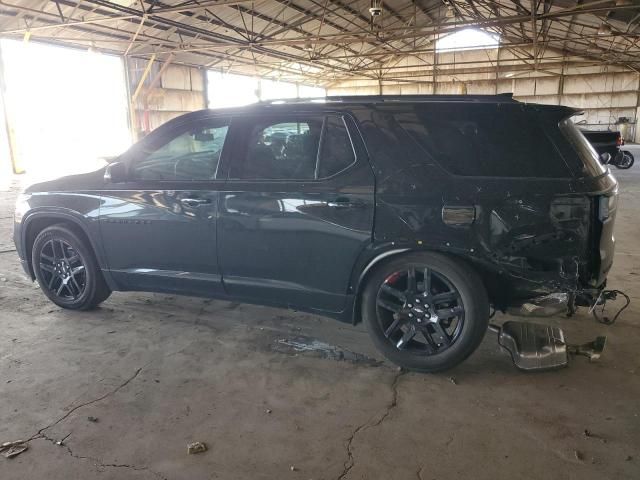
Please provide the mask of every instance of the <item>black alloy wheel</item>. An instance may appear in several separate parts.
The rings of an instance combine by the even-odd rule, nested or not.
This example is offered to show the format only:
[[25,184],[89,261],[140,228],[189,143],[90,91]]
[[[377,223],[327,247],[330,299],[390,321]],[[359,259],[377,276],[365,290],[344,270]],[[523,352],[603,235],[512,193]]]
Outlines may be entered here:
[[57,224],[46,228],[39,233],[35,239],[31,254],[33,270],[41,289],[52,302],[61,307],[76,310],[87,310],[93,308],[109,297],[111,293],[98,266],[92,248],[75,231],[63,224]]
[[399,350],[409,350],[417,354],[430,355],[441,352],[451,347],[459,337],[464,323],[465,309],[460,295],[456,288],[443,276],[429,267],[419,268],[410,265],[406,270],[395,272],[388,276],[379,288],[377,298],[377,317],[386,338]]
[[363,291],[361,307],[363,320],[375,345],[389,360],[407,369],[424,372],[435,372],[445,370],[458,364],[468,357],[479,345],[486,332],[489,320],[489,301],[482,279],[472,267],[455,258],[435,252],[412,252],[395,257],[375,267],[369,276]]
[[86,287],[86,267],[80,255],[66,241],[59,239],[51,239],[45,243],[40,251],[40,257],[39,266],[41,277],[44,281],[44,286],[54,295],[63,300],[77,300],[82,294]]

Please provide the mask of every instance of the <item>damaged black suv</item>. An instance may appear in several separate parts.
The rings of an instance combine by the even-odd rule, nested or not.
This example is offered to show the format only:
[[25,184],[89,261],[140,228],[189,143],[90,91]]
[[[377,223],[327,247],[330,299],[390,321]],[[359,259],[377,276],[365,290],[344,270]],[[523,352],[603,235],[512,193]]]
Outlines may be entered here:
[[18,198],[15,221],[15,243],[24,268],[53,302],[64,308],[88,310],[106,299],[112,291],[149,291],[219,298],[298,309],[351,322],[364,321],[377,348],[394,363],[418,371],[438,371],[457,365],[475,350],[487,329],[491,308],[504,310],[552,293],[598,296],[612,263],[617,183],[570,119],[577,111],[566,107],[525,104],[500,96],[329,97],[323,101],[278,102],[231,109],[198,111],[176,118],[156,130],[101,170],[31,186]]

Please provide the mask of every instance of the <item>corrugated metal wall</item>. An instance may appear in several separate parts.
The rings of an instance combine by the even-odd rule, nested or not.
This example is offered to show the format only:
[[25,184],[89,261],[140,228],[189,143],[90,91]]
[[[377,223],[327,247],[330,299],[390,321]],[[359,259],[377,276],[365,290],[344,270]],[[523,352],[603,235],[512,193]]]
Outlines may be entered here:
[[[131,107],[133,111],[132,119],[133,129],[138,139],[164,123],[185,113],[206,108],[205,82],[202,69],[176,65],[169,65],[162,71],[163,63],[155,61],[143,82],[140,92]],[[137,59],[128,59],[127,63],[131,96],[135,93],[148,65],[148,61]]]
[[[408,58],[396,63],[386,76],[395,80],[345,80],[328,85],[328,95],[390,94],[482,94],[513,93],[514,98],[524,102],[566,105],[584,110],[585,114],[580,119],[588,129],[620,129],[628,141],[640,141],[640,132],[635,128],[640,97],[640,74],[619,67],[603,66],[588,66],[589,61],[563,64],[562,57],[544,57],[538,65],[539,72],[535,72],[532,65],[525,65],[510,52],[500,48],[499,59],[497,49],[456,52],[422,55],[418,59]],[[434,61],[438,67],[434,78],[432,71]],[[449,74],[453,68],[457,68],[455,74]],[[501,70],[496,75],[496,66]],[[625,117],[629,122],[620,122]]]

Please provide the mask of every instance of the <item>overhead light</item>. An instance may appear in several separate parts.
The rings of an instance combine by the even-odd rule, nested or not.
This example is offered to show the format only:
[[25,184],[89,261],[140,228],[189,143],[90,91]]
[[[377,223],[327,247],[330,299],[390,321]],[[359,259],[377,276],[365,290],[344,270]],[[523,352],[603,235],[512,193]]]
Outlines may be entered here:
[[135,4],[137,0],[111,0],[111,2],[124,7],[130,7],[134,4]]
[[504,76],[507,78],[510,78],[514,76],[515,74],[512,72],[508,73]]
[[311,52],[314,50],[313,44],[309,41],[308,41],[304,43],[303,50]]
[[370,9],[369,7],[369,12],[372,17],[376,17],[381,16],[383,12],[382,5],[382,1],[380,0],[371,0]]
[[612,33],[612,29],[610,25],[604,22],[600,25],[600,26],[597,32],[598,35],[611,35]]

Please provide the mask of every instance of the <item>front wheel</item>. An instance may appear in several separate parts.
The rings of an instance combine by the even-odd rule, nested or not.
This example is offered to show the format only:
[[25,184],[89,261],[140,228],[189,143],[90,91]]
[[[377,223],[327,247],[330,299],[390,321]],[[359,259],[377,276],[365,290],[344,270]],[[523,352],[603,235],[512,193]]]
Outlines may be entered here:
[[451,368],[465,360],[479,345],[487,329],[489,318],[489,301],[482,281],[476,272],[461,262],[442,254],[427,252],[418,252],[408,254],[385,263],[373,272],[363,292],[362,303],[363,320],[376,347],[392,362],[407,369],[424,372],[436,372]]
[[32,251],[32,264],[36,278],[42,290],[51,301],[60,307],[77,310],[87,310],[93,308],[106,299],[111,292],[106,284],[92,251],[78,235],[64,225],[55,225],[42,230],[35,239]]

